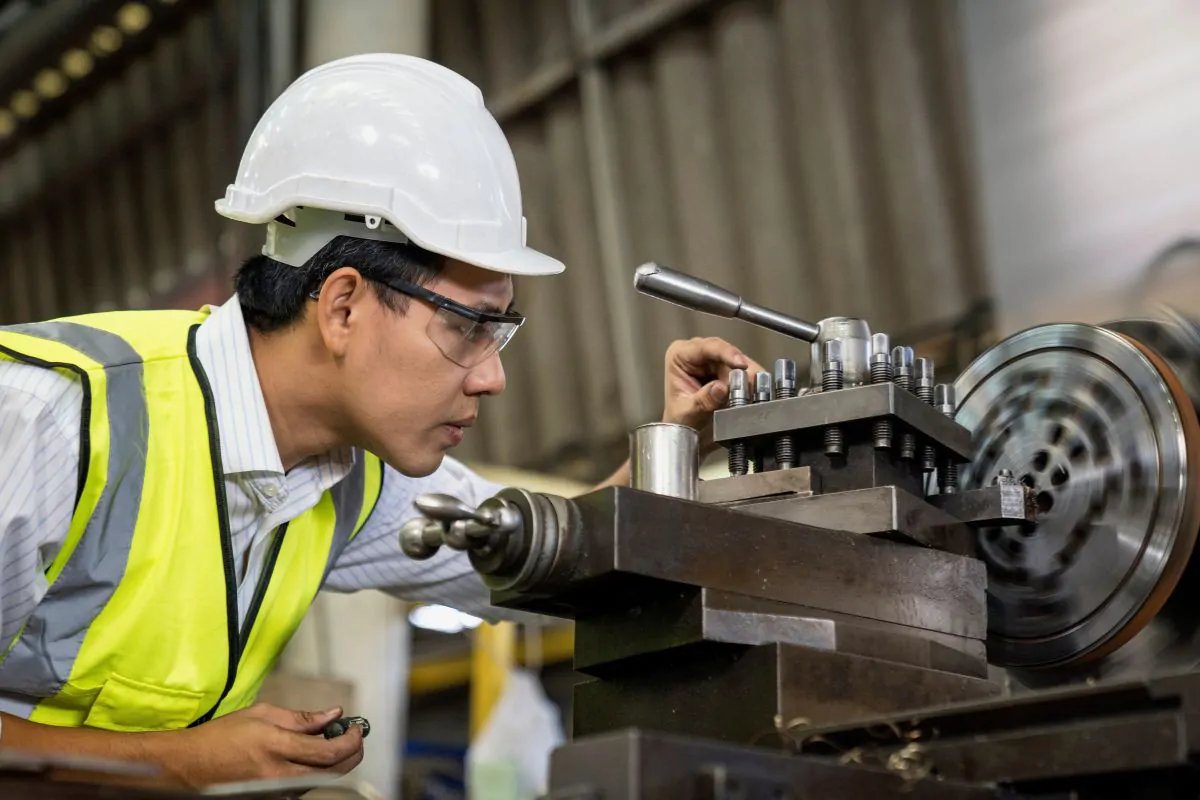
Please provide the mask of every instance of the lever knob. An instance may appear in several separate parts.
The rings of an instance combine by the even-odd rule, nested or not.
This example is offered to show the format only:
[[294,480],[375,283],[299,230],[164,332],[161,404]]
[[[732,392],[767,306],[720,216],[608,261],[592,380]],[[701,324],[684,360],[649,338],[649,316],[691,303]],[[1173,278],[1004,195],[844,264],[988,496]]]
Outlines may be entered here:
[[427,560],[437,553],[442,542],[442,528],[440,524],[421,517],[416,517],[403,524],[399,533],[400,544],[403,554],[415,560]]
[[418,496],[413,503],[427,518],[445,522],[451,522],[461,520],[472,520],[487,525],[493,524],[493,520],[489,514],[473,507],[461,500],[450,495],[441,493],[427,493]]

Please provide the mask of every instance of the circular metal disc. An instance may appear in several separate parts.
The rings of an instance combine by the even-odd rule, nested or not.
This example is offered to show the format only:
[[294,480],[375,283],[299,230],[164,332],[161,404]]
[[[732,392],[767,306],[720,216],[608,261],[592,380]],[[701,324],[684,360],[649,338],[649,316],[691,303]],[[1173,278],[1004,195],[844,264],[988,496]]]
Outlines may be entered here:
[[1085,325],[1055,323],[1018,333],[981,355],[956,382],[960,405],[955,419],[973,432],[973,461],[961,477],[965,489],[987,485],[1004,469],[1035,490],[1040,514],[1037,525],[982,530],[978,550],[988,568],[989,660],[1017,670],[1073,667],[1096,662],[1144,632],[1170,596],[1189,560],[1199,524],[1193,493],[1197,460],[1189,451],[1200,437],[1193,404],[1166,361],[1152,349],[1114,330]]

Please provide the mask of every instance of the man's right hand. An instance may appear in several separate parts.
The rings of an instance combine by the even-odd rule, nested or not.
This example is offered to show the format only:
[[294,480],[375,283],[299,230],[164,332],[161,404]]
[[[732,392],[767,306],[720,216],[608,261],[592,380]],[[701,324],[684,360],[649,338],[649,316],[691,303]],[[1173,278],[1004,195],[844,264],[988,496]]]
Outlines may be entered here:
[[160,732],[134,733],[45,725],[0,713],[3,725],[0,748],[31,752],[85,755],[151,764],[160,768],[169,782],[196,788],[216,783],[305,776],[335,776],[347,773],[361,762],[363,755],[362,729],[355,724],[343,735],[327,740],[321,735],[325,726],[341,716],[341,709],[335,708],[320,712],[293,711],[261,703],[193,728]]
[[216,719],[195,728],[161,734],[160,742],[165,751],[161,766],[185,785],[196,788],[214,783],[325,774],[342,775],[356,767],[363,758],[363,732],[358,724],[342,735],[328,740],[321,735],[324,727],[341,716],[341,709],[335,708],[320,712],[295,711],[261,703]]

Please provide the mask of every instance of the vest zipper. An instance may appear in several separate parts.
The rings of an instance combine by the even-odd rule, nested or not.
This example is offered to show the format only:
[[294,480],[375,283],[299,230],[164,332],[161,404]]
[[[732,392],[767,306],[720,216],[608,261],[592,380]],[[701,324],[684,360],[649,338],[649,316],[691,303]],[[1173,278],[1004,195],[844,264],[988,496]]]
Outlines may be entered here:
[[260,577],[242,629],[239,644],[239,658],[244,651],[250,634],[259,612],[272,576],[283,542],[289,523],[285,523],[275,531],[263,573]]
[[216,702],[208,711],[188,726],[195,727],[210,720],[233,686],[241,653],[238,614],[236,576],[231,532],[228,519],[228,510],[216,417],[215,402],[209,382],[197,355],[195,339],[199,324],[190,329],[187,349],[189,359],[203,398],[208,427],[210,456],[212,467],[225,581],[228,659],[227,678],[225,686]]

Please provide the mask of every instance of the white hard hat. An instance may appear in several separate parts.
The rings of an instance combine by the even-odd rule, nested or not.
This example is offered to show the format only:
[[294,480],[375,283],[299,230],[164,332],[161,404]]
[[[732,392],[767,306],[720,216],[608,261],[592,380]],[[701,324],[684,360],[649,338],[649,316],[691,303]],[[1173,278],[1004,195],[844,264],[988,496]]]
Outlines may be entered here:
[[415,57],[393,54],[357,55],[328,63],[304,73],[273,102],[259,121],[242,156],[236,179],[215,206],[222,216],[250,223],[269,223],[265,255],[298,267],[337,235],[415,243],[422,248],[493,271],[525,275],[557,274],[565,269],[561,262],[526,246],[526,228],[517,169],[508,141],[473,83],[441,65]]

